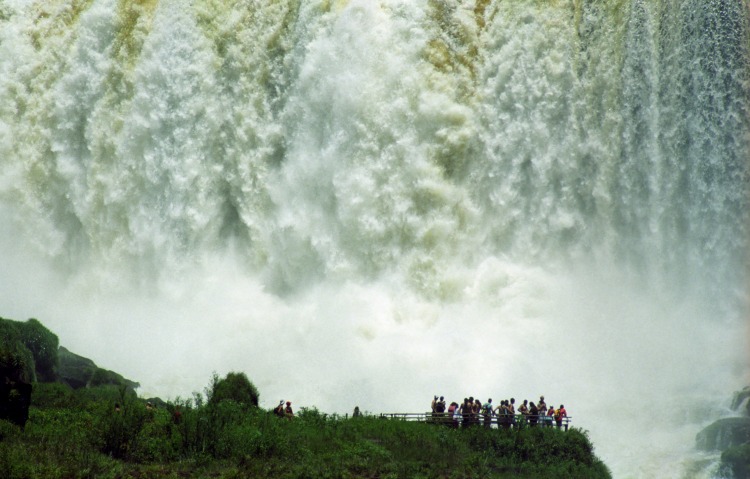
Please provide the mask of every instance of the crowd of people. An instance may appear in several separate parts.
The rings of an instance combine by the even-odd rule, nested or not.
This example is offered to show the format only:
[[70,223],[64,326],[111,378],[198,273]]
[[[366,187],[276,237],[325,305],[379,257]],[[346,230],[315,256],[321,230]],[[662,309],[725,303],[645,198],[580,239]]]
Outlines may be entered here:
[[547,426],[555,425],[559,428],[563,427],[563,423],[568,416],[563,404],[556,408],[552,404],[548,407],[542,395],[536,404],[525,399],[516,411],[515,398],[501,400],[499,405],[494,406],[490,397],[484,404],[478,399],[472,397],[464,398],[463,403],[452,402],[446,408],[446,402],[443,396],[434,396],[431,405],[433,421],[445,423],[454,427],[465,427],[482,424],[486,427],[490,427],[494,423],[501,427],[505,428],[542,425]]

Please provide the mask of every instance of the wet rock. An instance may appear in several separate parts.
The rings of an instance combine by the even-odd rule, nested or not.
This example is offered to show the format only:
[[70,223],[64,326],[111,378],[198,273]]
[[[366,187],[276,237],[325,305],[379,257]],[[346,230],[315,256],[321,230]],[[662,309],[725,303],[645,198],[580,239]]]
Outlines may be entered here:
[[123,385],[131,389],[135,389],[139,387],[138,383],[127,379],[114,372],[100,368],[91,360],[71,352],[64,347],[60,347],[58,353],[58,373],[60,381],[75,389],[86,387],[106,385]]
[[698,433],[696,437],[696,448],[706,451],[724,451],[731,447],[737,446],[745,444],[750,444],[750,417],[732,417],[718,420]]
[[735,411],[742,411],[746,415],[750,415],[750,386],[743,388],[743,390],[735,392],[734,395],[731,406],[731,409]]
[[721,469],[722,477],[746,478],[750,477],[750,443],[738,446],[732,447],[723,452],[721,456]]

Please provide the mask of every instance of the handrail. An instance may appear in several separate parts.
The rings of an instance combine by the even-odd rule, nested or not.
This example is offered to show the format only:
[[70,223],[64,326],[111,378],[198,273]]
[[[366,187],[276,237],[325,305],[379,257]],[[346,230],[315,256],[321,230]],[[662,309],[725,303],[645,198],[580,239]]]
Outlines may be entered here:
[[488,424],[487,417],[483,414],[474,414],[449,416],[449,413],[437,413],[427,412],[425,413],[380,413],[379,418],[386,419],[408,421],[425,422],[465,427],[482,425],[486,427],[490,427],[494,425],[508,428],[513,427],[518,428],[528,426],[555,426],[559,428],[563,428],[567,431],[573,416],[567,416],[560,419],[558,425],[558,420],[551,416],[541,415],[526,415],[522,414],[508,415],[490,415]]

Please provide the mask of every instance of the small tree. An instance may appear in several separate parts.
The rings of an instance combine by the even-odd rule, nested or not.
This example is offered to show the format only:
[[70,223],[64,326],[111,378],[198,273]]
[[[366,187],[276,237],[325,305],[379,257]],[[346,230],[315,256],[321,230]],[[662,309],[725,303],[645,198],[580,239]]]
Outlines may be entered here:
[[224,400],[232,400],[240,404],[257,407],[259,403],[259,394],[257,389],[244,373],[229,372],[225,378],[221,379],[214,373],[210,387],[207,391],[208,400],[208,404],[215,405]]

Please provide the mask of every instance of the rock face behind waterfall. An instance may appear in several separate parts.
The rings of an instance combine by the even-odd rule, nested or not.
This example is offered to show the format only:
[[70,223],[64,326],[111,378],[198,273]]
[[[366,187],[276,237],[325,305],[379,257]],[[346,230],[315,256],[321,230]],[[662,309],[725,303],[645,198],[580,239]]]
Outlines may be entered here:
[[115,372],[100,368],[91,360],[73,353],[61,346],[58,353],[59,359],[59,365],[58,380],[74,389],[85,387],[104,385],[123,385],[131,389],[135,389],[139,387],[138,383],[127,379]]
[[732,409],[739,412],[742,416],[724,418],[716,421],[698,433],[696,437],[696,448],[706,451],[722,451],[721,460],[721,474],[731,473],[736,478],[750,477],[750,400],[750,387],[746,387],[742,391],[736,392],[732,402]]
[[731,409],[737,411],[744,410],[745,416],[750,416],[750,385],[741,391],[736,392],[732,402]]
[[696,444],[699,449],[707,451],[724,451],[732,447],[738,446],[746,443],[750,443],[750,417],[731,417],[718,420],[698,433],[696,437]]

